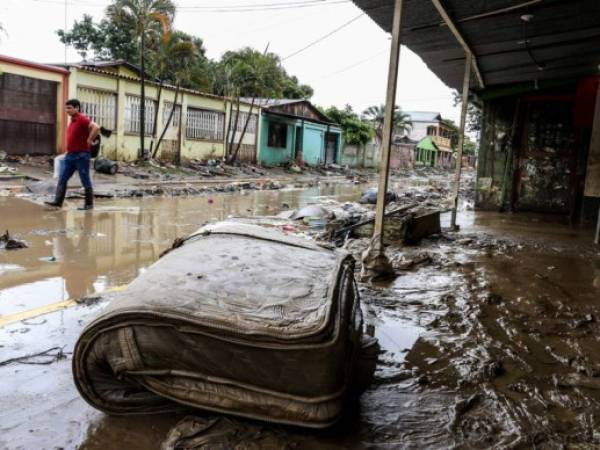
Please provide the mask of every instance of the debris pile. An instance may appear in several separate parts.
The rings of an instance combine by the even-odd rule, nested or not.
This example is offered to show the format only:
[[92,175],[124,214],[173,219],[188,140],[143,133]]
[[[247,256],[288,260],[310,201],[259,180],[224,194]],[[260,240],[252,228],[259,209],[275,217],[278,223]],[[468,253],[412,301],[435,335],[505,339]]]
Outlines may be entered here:
[[22,249],[28,247],[25,242],[11,237],[8,230],[2,235],[0,235],[0,249],[11,250]]

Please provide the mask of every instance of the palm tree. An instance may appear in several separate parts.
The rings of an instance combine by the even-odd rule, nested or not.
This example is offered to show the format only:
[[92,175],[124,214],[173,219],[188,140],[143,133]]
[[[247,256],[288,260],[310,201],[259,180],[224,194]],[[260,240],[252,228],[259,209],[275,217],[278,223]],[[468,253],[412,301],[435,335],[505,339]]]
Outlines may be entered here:
[[[175,72],[175,79],[176,89],[172,107],[166,122],[163,126],[163,130],[159,138],[153,151],[151,150],[151,157],[155,159],[162,141],[174,115],[177,103],[181,85],[190,81],[191,73],[191,62],[198,56],[196,46],[190,40],[181,40],[179,35],[168,33],[163,39],[158,56],[158,67],[160,80],[158,96],[158,101],[160,102],[161,93],[163,82],[163,76],[169,64],[177,60],[177,69]],[[158,119],[158,108],[156,108],[155,125],[155,132]]]
[[[367,108],[363,113],[363,118],[371,122],[374,127],[376,136],[379,142],[382,143],[383,137],[383,127],[385,115],[385,105],[375,105]],[[395,106],[394,111],[394,124],[393,129],[396,134],[404,134],[410,132],[413,125],[409,115],[402,112],[398,106]]]
[[141,70],[141,96],[140,119],[140,151],[142,156],[145,156],[144,138],[145,132],[145,77],[146,39],[154,35],[161,33],[161,27],[164,31],[165,26],[172,23],[175,13],[175,6],[171,0],[114,0],[115,2],[107,7],[106,14],[108,18],[120,24],[128,29],[132,30],[133,37],[139,40],[139,55]]

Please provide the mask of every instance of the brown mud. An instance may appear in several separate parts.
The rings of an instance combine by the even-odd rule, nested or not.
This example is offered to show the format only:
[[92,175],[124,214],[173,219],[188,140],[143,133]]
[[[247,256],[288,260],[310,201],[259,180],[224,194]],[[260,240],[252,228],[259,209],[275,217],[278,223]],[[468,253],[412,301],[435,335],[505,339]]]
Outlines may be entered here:
[[[228,436],[244,436],[244,448],[344,449],[510,449],[600,449],[600,252],[591,243],[591,231],[570,228],[558,218],[525,214],[514,215],[464,211],[459,216],[463,231],[435,236],[414,247],[401,248],[394,242],[387,248],[399,275],[394,281],[373,286],[361,285],[361,294],[369,326],[381,343],[374,383],[357,401],[349,402],[347,416],[328,431],[309,431],[233,419],[226,424],[235,431]],[[356,202],[362,189],[352,185],[333,185],[301,190],[261,191],[192,197],[137,199],[100,201],[94,213],[49,211],[24,200],[0,197],[0,211],[19,211],[2,217],[2,225],[30,248],[0,253],[0,318],[71,298],[85,297],[87,301],[59,311],[0,326],[0,449],[159,449],[171,429],[188,415],[212,419],[197,411],[146,417],[109,417],[91,408],[80,398],[71,381],[70,353],[81,328],[96,315],[111,295],[102,292],[130,281],[156,258],[177,237],[192,232],[205,222],[236,216],[269,215],[324,199]],[[350,251],[359,253],[369,240],[361,238],[347,243]],[[61,350],[8,363],[1,362],[57,348]],[[227,448],[222,436],[203,448]]]

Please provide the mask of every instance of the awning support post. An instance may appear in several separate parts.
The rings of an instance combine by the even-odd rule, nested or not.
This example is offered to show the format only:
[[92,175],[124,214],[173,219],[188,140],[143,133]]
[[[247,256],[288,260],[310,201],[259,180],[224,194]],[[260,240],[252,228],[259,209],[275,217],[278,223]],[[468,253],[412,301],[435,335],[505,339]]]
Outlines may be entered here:
[[403,0],[395,0],[392,30],[392,39],[388,74],[388,78],[383,129],[382,145],[375,221],[373,238],[370,246],[363,258],[363,278],[373,278],[373,276],[386,275],[393,273],[391,266],[385,255],[383,243],[384,223],[385,203],[389,174],[392,137],[393,133],[393,120],[394,116],[401,42],[401,24]]
[[595,237],[595,244],[600,244],[600,207],[599,210],[597,223]]
[[456,224],[459,192],[462,167],[462,159],[466,124],[466,120],[471,73],[472,61],[473,57],[470,52],[466,52],[466,56],[462,94],[461,120],[460,121],[459,139],[456,158],[456,167],[454,189],[453,207],[451,215],[451,229],[455,230],[459,229]]

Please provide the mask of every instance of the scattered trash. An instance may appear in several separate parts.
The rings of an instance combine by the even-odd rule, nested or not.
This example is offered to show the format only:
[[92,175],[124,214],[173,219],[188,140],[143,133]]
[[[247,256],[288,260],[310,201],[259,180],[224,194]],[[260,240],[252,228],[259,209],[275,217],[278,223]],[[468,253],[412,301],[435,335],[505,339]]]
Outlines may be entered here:
[[25,242],[11,237],[8,230],[7,230],[4,235],[0,235],[0,249],[10,250],[14,250],[18,249],[29,248]]
[[[370,188],[363,193],[360,200],[360,204],[377,204],[377,198],[378,192],[377,188]],[[397,200],[397,196],[394,192],[388,191],[386,194],[386,203],[392,202]]]
[[66,358],[66,354],[63,350],[64,347],[53,347],[49,349],[41,352],[19,357],[11,358],[0,362],[0,366],[4,366],[12,364],[46,365],[48,365]]

